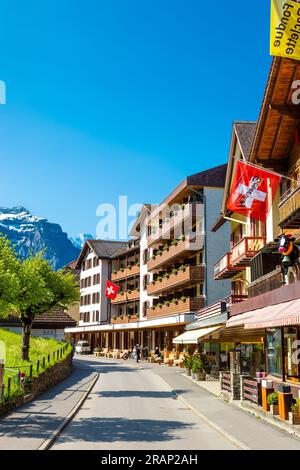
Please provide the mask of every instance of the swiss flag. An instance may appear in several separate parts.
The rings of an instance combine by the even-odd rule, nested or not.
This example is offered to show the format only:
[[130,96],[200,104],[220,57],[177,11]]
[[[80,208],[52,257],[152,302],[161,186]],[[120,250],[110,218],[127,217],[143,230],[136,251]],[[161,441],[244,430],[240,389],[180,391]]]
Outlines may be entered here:
[[113,299],[115,298],[117,294],[120,289],[120,287],[110,281],[107,281],[106,284],[106,288],[105,293],[106,297],[111,298],[109,299]]
[[267,216],[274,200],[276,194],[278,190],[281,179],[281,175],[262,169],[240,161],[237,162],[230,194],[227,204],[227,208],[233,212],[245,215],[257,220],[266,221]]

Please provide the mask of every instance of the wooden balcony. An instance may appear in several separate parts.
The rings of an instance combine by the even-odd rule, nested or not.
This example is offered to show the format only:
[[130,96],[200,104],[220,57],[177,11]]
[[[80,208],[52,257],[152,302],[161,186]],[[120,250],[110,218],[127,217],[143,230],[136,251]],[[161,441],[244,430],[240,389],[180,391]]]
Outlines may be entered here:
[[250,261],[264,246],[267,240],[263,237],[243,237],[237,244],[232,247],[231,252],[230,262],[232,267],[238,267],[242,268],[250,266]]
[[280,202],[278,206],[279,210],[279,224],[281,228],[287,228],[294,229],[294,228],[298,229],[300,225],[300,184],[295,188],[293,188],[283,195]]
[[203,203],[192,203],[188,203],[182,206],[175,211],[171,217],[166,217],[163,221],[159,226],[155,227],[155,232],[152,236],[148,237],[148,248],[154,245],[162,242],[162,240],[169,240],[173,239],[177,237],[182,233],[188,232],[192,228],[192,223],[196,218],[203,217],[204,213],[204,207]]
[[118,324],[131,323],[135,323],[140,320],[138,315],[125,316],[124,314],[124,316],[112,317],[111,320],[110,324]]
[[228,279],[232,277],[240,271],[241,271],[241,268],[232,266],[231,261],[231,252],[227,252],[214,266],[214,278],[215,280]]
[[138,265],[134,265],[132,266],[128,266],[125,268],[121,269],[116,272],[111,274],[111,279],[113,282],[116,281],[120,280],[124,278],[131,277],[137,275],[139,275],[140,271],[140,266]]
[[203,296],[193,298],[188,298],[184,301],[185,300],[178,299],[176,303],[172,301],[162,304],[164,305],[151,307],[147,309],[147,319],[151,319],[159,317],[163,317],[172,315],[188,313],[193,313],[205,306],[205,297]]
[[266,293],[279,288],[283,285],[284,281],[284,277],[281,271],[280,266],[274,270],[257,279],[251,283],[248,289],[249,298],[257,297],[258,295]]
[[132,301],[138,301],[140,296],[140,293],[138,289],[130,291],[118,293],[114,300],[113,298],[111,301],[112,304],[124,303]]
[[199,265],[197,266],[188,266],[181,269],[176,273],[172,273],[167,276],[169,277],[164,277],[160,280],[157,280],[147,286],[147,291],[148,295],[156,295],[164,291],[171,290],[180,286],[181,287],[190,285],[196,282],[203,282],[205,277],[205,265]]
[[195,236],[197,237],[188,236],[183,240],[173,240],[168,248],[165,248],[162,252],[151,258],[147,263],[148,272],[149,271],[157,269],[164,265],[167,267],[172,265],[176,259],[183,258],[195,253],[203,248],[204,242],[204,234],[200,235]]

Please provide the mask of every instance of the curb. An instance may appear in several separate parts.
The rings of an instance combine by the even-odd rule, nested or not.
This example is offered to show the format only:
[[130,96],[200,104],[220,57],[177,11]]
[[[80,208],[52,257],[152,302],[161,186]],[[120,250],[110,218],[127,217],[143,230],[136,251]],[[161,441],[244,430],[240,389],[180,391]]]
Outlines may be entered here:
[[[169,390],[169,391],[173,393],[177,400],[178,398],[182,403],[192,411],[212,428],[228,440],[232,442],[235,446],[242,450],[252,450],[244,443],[233,436],[218,425],[212,421],[200,412],[189,403],[182,397],[178,395],[172,387],[160,376],[155,374],[163,383]],[[149,371],[154,374],[151,370]]]
[[50,437],[45,440],[37,450],[43,450],[41,451],[48,450],[52,446],[58,436],[74,417],[77,413],[87,398],[96,383],[99,378],[99,374],[97,372],[88,389],[77,403],[64,419],[60,425],[51,433]]
[[217,394],[211,391],[204,387],[198,382],[194,380],[189,376],[184,375],[184,377],[194,383],[202,389],[214,396],[216,398],[222,401],[233,408],[237,408],[241,411],[249,416],[255,417],[262,420],[265,423],[269,425],[274,429],[286,433],[295,439],[300,441],[300,430],[289,427],[288,423],[279,421],[280,420],[267,415],[264,411],[255,409],[251,405],[246,402],[240,400],[234,401],[233,400],[227,401],[223,400],[222,394]]

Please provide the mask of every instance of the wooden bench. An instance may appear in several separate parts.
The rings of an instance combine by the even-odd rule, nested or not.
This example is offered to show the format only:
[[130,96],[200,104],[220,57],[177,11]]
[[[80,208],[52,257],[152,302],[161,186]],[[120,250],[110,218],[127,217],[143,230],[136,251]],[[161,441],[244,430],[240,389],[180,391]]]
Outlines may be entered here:
[[111,351],[107,354],[107,357],[112,357],[110,358],[118,359],[120,356],[120,351],[119,349],[115,349]]
[[175,353],[170,353],[165,356],[164,357],[163,363],[166,364],[170,365],[171,362],[173,366],[173,364],[175,359]]
[[106,357],[108,353],[109,349],[110,348],[103,348],[99,355],[103,357]]
[[178,359],[174,359],[174,366],[177,366],[182,367],[184,355],[185,354],[181,353],[180,352],[179,357]]

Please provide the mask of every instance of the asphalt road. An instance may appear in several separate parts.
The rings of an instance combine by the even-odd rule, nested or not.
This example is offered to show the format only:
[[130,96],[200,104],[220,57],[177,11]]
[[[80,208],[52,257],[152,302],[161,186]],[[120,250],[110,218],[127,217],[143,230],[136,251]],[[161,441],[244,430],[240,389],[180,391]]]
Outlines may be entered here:
[[90,395],[77,415],[58,438],[52,448],[56,450],[63,449],[130,450],[140,450],[160,449],[164,450],[197,449],[237,449],[236,445],[201,419],[173,393],[169,386],[157,375],[148,368],[134,368],[129,363],[110,360],[95,361],[83,358],[79,362],[81,367],[92,368],[100,372],[100,376]]

